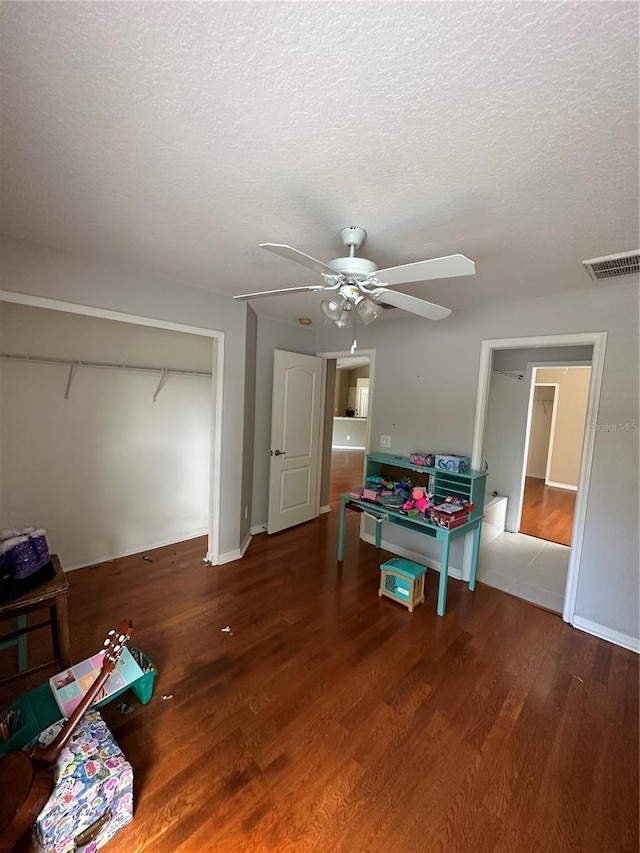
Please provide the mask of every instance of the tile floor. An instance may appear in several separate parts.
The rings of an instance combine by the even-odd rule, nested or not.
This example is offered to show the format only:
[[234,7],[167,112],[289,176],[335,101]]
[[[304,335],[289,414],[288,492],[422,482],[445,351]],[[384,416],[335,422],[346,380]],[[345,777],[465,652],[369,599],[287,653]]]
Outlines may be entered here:
[[562,613],[570,548],[565,546],[522,534],[505,532],[486,545],[481,546],[478,561],[477,580],[556,612]]

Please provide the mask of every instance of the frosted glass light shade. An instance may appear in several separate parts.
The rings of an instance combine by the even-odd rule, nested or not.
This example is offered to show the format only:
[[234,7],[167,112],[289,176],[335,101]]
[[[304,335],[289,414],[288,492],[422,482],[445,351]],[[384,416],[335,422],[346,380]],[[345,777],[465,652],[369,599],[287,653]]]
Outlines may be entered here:
[[320,304],[320,308],[325,317],[335,323],[338,327],[342,328],[350,325],[351,319],[350,311],[351,306],[348,300],[341,294],[337,294],[330,299],[324,300]]
[[370,299],[364,298],[357,303],[356,309],[361,320],[364,325],[368,325],[375,320],[378,315],[384,310],[381,306]]

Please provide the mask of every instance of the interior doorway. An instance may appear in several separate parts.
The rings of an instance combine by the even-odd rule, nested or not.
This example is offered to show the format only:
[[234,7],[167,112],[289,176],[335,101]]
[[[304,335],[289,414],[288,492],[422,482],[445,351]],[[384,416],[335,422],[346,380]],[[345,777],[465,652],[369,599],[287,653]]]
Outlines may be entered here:
[[365,456],[370,444],[371,415],[374,404],[374,350],[366,350],[353,354],[342,352],[319,353],[327,365],[327,378],[325,396],[325,418],[321,491],[321,512],[338,509],[340,495],[362,482]]
[[[42,316],[48,315],[79,320],[86,318],[87,323],[104,321],[123,330],[138,328],[141,332],[146,329],[151,333],[163,331],[178,333],[182,342],[176,351],[167,348],[173,345],[167,339],[162,345],[162,354],[182,357],[183,342],[193,341],[198,351],[203,340],[208,344],[208,363],[203,363],[202,379],[195,380],[206,386],[206,401],[197,409],[207,413],[193,428],[199,436],[191,442],[194,432],[185,431],[181,424],[181,441],[186,442],[188,453],[192,455],[193,447],[202,448],[196,463],[187,462],[191,467],[201,466],[204,472],[205,486],[201,486],[197,496],[190,490],[183,502],[193,499],[199,509],[204,506],[204,523],[186,534],[183,527],[179,538],[191,538],[207,532],[206,562],[216,566],[220,561],[220,515],[221,499],[222,413],[224,351],[224,333],[212,330],[151,318],[40,297],[2,292],[0,302],[37,310],[44,309]],[[62,399],[61,407],[69,410],[65,416],[71,418],[71,411],[78,402],[86,405],[89,393],[93,393],[95,400],[90,412],[92,417],[111,418],[110,425],[121,426],[117,422],[117,412],[110,407],[104,394],[98,393],[96,380],[87,381],[89,376],[126,376],[137,380],[141,376],[148,376],[152,388],[144,399],[151,402],[155,415],[169,404],[175,390],[182,394],[181,384],[170,377],[184,373],[195,377],[199,372],[194,364],[173,364],[167,369],[164,357],[160,368],[156,358],[146,362],[149,340],[143,345],[141,339],[132,344],[132,359],[130,364],[123,364],[119,357],[113,365],[104,347],[116,345],[121,338],[117,332],[109,334],[80,334],[80,327],[74,327],[73,334],[45,336],[44,332],[38,332],[38,355],[42,355],[45,342],[53,349],[47,358],[41,359],[44,370],[62,370],[61,391],[56,398],[54,390],[60,386],[59,381],[53,389],[44,384],[43,391],[51,391],[56,406]],[[144,543],[122,542],[122,526],[118,525],[115,535],[106,539],[108,548],[97,554],[78,549],[79,558],[71,557],[65,564],[65,569],[74,568],[165,544],[176,540],[172,532],[164,539],[157,537]],[[74,363],[71,368],[65,367],[61,349],[66,347],[66,340],[72,341],[74,347],[89,345],[102,347],[96,362],[77,360],[78,352],[73,356]],[[78,449],[71,444],[70,459],[67,469],[68,474],[86,478],[75,491],[66,483],[67,495],[84,494],[86,490],[87,466],[77,465]],[[105,444],[107,450],[99,456],[103,466],[100,483],[106,479],[105,472],[112,475],[113,467],[104,461],[109,459],[108,451],[118,458],[124,455],[120,439],[114,439],[111,431],[111,442]],[[64,509],[57,498],[44,503],[42,514],[38,507],[23,514],[21,518],[37,515],[44,525],[53,531],[55,525],[47,520],[44,510],[59,513]],[[141,454],[138,447],[132,451],[131,458],[137,461],[155,451],[160,455],[159,442],[149,450],[143,446],[145,453]],[[193,517],[194,511],[191,505],[178,515],[174,504],[172,512],[176,522]],[[131,430],[132,441],[140,440],[140,416],[136,418]],[[174,408],[178,411],[194,406],[190,398],[182,398]],[[27,499],[44,501],[46,496],[42,488]],[[157,456],[155,469],[168,465],[165,457]],[[143,511],[148,513],[151,501],[138,501]],[[152,473],[147,479],[157,491],[157,481]],[[69,524],[70,536],[74,536],[79,524]],[[86,537],[93,548],[98,540],[92,535]],[[29,362],[38,364],[38,358],[29,358],[23,367],[29,366]],[[133,401],[137,407],[140,398],[134,390]],[[122,503],[113,499],[112,503],[120,510]],[[150,514],[150,526],[158,521]],[[53,457],[58,464],[62,455],[58,449],[58,457]],[[78,391],[83,383],[87,383],[84,392]],[[32,418],[34,426],[43,421]],[[91,433],[95,445],[96,428]],[[49,406],[47,417],[51,414],[53,404]],[[26,438],[22,434],[19,441],[24,442]],[[168,433],[161,435],[164,442]],[[61,427],[61,436],[67,437]],[[38,395],[31,393],[36,402]],[[196,417],[195,408],[190,413]],[[6,363],[11,364],[12,360],[7,358]],[[198,497],[206,491],[206,497]],[[110,509],[110,518],[115,513]],[[161,535],[166,533],[166,524]],[[82,528],[86,534],[89,528]],[[38,440],[31,443],[37,446]],[[33,325],[34,334],[37,327]]]
[[371,360],[369,355],[344,355],[336,359],[335,386],[332,410],[333,414],[333,422],[331,442],[330,504],[333,510],[339,506],[339,496],[361,482],[364,466],[365,452],[368,446],[369,424],[369,400],[371,376]]
[[591,366],[554,366],[533,368],[530,402],[527,423],[527,444],[524,457],[522,506],[518,532],[567,546],[571,544],[576,495],[578,486],[591,372]]
[[[580,334],[488,341],[482,344],[472,467],[479,469],[488,464],[488,493],[485,511],[494,500],[508,502],[503,533],[499,531],[494,540],[481,546],[477,579],[562,614],[565,621],[573,621],[582,547],[593,445],[593,430],[584,429],[585,424],[595,422],[602,378],[606,333]],[[556,480],[550,479],[545,469],[544,486],[573,493],[575,501],[570,545],[559,544],[519,532],[524,502],[530,434],[529,417],[535,393],[534,370],[538,368],[558,369],[562,372],[568,367],[592,368],[587,377],[588,393],[582,416],[582,442],[578,442],[577,477],[574,484],[565,473]],[[536,370],[536,376],[542,381],[554,383],[558,377],[542,377]]]

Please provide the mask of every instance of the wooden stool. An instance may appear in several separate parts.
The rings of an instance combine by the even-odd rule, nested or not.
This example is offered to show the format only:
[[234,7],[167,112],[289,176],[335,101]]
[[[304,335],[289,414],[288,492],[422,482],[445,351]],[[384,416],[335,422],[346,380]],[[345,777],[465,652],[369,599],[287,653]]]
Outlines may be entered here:
[[[0,647],[8,642],[18,640],[19,648],[25,648],[23,644],[28,633],[43,627],[50,625],[51,629],[54,657],[50,662],[33,667],[28,668],[25,651],[24,660],[20,661],[20,672],[1,680],[2,684],[24,675],[58,664],[61,669],[71,666],[71,657],[69,637],[67,603],[68,583],[57,555],[50,555],[55,572],[54,577],[17,599],[0,605],[0,620],[17,619],[18,629],[0,636]],[[27,627],[24,617],[28,612],[49,608],[49,619]]]
[[410,613],[414,608],[425,600],[424,586],[426,567],[404,558],[393,558],[380,565],[381,573],[379,595],[388,597],[407,606]]

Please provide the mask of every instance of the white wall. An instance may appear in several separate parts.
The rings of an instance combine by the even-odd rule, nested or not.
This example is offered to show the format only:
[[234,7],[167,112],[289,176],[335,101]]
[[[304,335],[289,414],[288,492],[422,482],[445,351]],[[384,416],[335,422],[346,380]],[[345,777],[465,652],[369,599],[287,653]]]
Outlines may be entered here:
[[550,442],[555,392],[554,386],[536,385],[532,405],[529,444],[526,471],[527,476],[544,480],[546,476],[547,465],[549,457]]
[[[608,338],[598,421],[601,425],[638,422],[638,283],[613,286],[609,281],[597,289],[522,302],[507,302],[470,312],[454,312],[448,319],[435,323],[417,318],[377,321],[359,333],[359,347],[376,350],[376,372],[372,416],[372,449],[378,449],[379,434],[392,435],[392,450],[402,454],[415,449],[472,451],[481,340],[607,330]],[[638,432],[601,429],[596,436],[575,614],[585,620],[639,641],[638,524]],[[339,351],[346,347],[348,335],[329,327],[320,331],[320,351]],[[512,380],[515,387],[526,383]]]
[[536,370],[536,381],[557,383],[557,399],[549,469],[548,484],[561,487],[577,487],[579,482],[580,467],[591,376],[591,368],[570,368],[547,368]]
[[222,448],[221,473],[223,497],[220,514],[220,541],[221,561],[238,555],[241,539],[243,449],[244,431],[244,383],[246,323],[246,305],[225,297],[156,276],[108,266],[61,251],[8,237],[0,237],[0,289],[32,295],[224,332],[224,403],[222,415]]
[[360,449],[365,449],[367,436],[367,418],[345,417],[335,417],[333,420],[332,447],[337,448],[345,448],[352,447]]
[[[0,361],[0,527],[31,524],[46,527],[51,551],[59,554],[66,569],[86,565],[206,533],[208,528],[212,379],[171,375],[154,403],[153,397],[161,375],[119,370],[78,368],[67,401],[64,396],[69,373],[68,366]],[[191,335],[37,308],[4,303],[0,312],[0,338],[2,351],[25,355],[121,363],[211,372],[213,340]]]
[[257,327],[256,370],[256,414],[254,448],[253,499],[251,513],[251,532],[259,532],[266,525],[268,514],[268,498],[270,455],[271,418],[272,400],[274,349],[313,355],[317,352],[316,341],[316,333],[313,327],[293,325],[259,317]]

